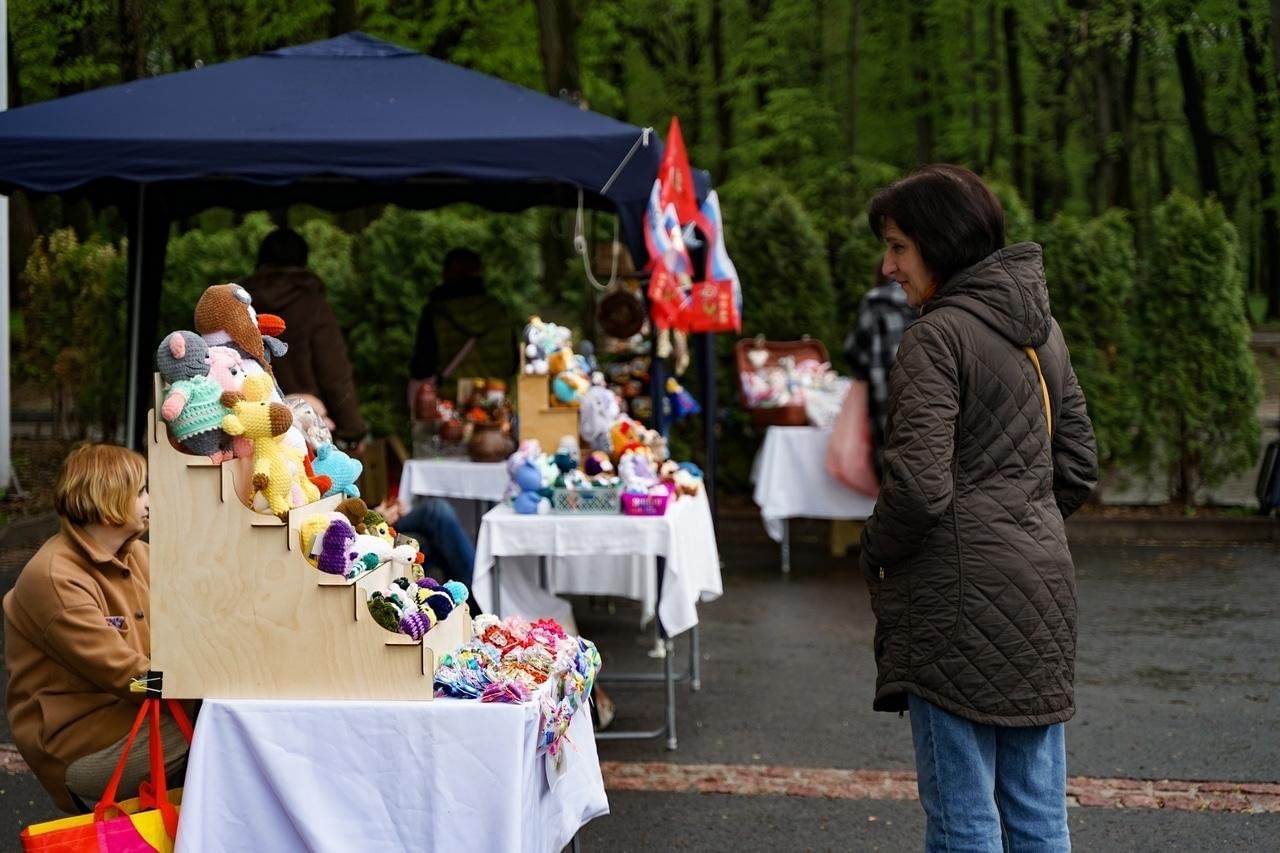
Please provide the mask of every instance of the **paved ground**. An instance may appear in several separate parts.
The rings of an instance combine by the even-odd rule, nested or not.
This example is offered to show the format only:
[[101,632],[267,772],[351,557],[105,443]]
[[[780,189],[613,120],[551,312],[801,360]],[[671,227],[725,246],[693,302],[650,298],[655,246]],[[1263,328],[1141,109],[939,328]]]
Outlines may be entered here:
[[[680,749],[670,753],[660,741],[600,743],[613,814],[586,827],[580,837],[585,851],[720,850],[919,850],[924,820],[914,796],[908,721],[870,711],[872,621],[852,558],[834,560],[826,554],[825,524],[796,523],[792,576],[778,573],[776,548],[764,538],[758,523],[740,519],[721,526],[726,596],[703,608],[703,689],[678,691]],[[1081,624],[1077,718],[1067,727],[1073,808],[1069,812],[1076,850],[1280,850],[1280,549],[1270,546],[1206,547],[1077,547]],[[580,629],[602,647],[607,671],[651,667],[652,633],[638,628],[638,609],[621,601],[612,610],[585,599],[577,601]],[[0,746],[0,851],[17,849],[16,832],[28,823],[55,815],[46,798],[14,753]],[[616,686],[617,726],[655,726],[661,721],[661,693],[652,687]],[[29,552],[0,553],[0,591],[7,590]],[[0,743],[11,740],[0,721]]]

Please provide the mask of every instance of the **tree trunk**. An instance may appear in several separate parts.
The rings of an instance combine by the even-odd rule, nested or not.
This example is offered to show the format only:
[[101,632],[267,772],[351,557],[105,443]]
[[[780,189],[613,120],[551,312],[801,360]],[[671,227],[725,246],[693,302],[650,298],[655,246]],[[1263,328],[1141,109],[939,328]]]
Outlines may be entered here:
[[728,154],[733,145],[733,121],[731,95],[731,88],[725,80],[723,17],[723,0],[711,0],[708,39],[710,43],[712,83],[718,147],[716,163],[716,183],[721,184],[728,178]]
[[1270,31],[1273,66],[1273,81],[1280,91],[1280,0],[1271,0],[1270,5],[1269,27]]
[[[1276,173],[1272,153],[1272,105],[1269,95],[1263,48],[1254,33],[1247,0],[1238,0],[1239,17],[1247,77],[1253,94],[1257,145],[1260,159],[1259,188],[1262,211],[1261,232],[1259,238],[1258,279],[1267,298],[1266,319],[1280,318],[1280,223],[1277,218]],[[1273,20],[1272,28],[1279,22]]]
[[[767,19],[771,9],[771,0],[748,0],[748,8],[751,25],[751,29],[755,32],[761,32],[765,31]],[[753,89],[756,111],[762,110],[766,104],[768,92],[762,76],[757,71]]]
[[982,158],[980,130],[981,124],[981,88],[978,77],[980,68],[977,43],[975,1],[966,6],[965,19],[967,34],[966,48],[967,82],[970,90],[969,97],[970,150],[968,156],[972,164],[979,164]]
[[989,49],[987,65],[989,80],[988,104],[990,137],[985,171],[989,172],[993,170],[999,154],[1000,130],[1000,109],[999,100],[1000,86],[999,31],[997,19],[997,7],[996,0],[989,0],[987,11],[987,28],[989,40]]
[[1094,142],[1096,153],[1091,176],[1089,198],[1091,215],[1097,216],[1111,204],[1111,188],[1115,182],[1114,165],[1111,140],[1113,132],[1112,85],[1113,64],[1106,45],[1097,45],[1092,50],[1093,57],[1094,109]]
[[1157,196],[1151,200],[1151,206],[1168,197],[1172,190],[1172,179],[1168,159],[1166,135],[1164,131],[1158,96],[1158,89],[1155,63],[1148,62],[1147,74],[1148,99],[1152,109],[1152,122],[1154,130],[1155,156],[1157,172]]
[[576,46],[576,32],[578,21],[575,0],[536,0],[540,50],[544,68],[544,78],[548,92],[554,96],[565,94],[573,98],[580,98],[582,89],[578,54]]
[[696,6],[690,6],[687,17],[681,16],[683,23],[681,27],[685,37],[684,77],[686,97],[689,108],[689,121],[681,125],[688,145],[695,146],[701,141],[702,121],[701,77],[700,70],[703,39],[698,27]]
[[1024,198],[1028,196],[1026,160],[1026,133],[1024,113],[1024,98],[1019,54],[1018,31],[1018,15],[1015,6],[1005,5],[1002,15],[1009,89],[1012,141],[1012,170],[1015,187]]
[[914,82],[912,101],[915,117],[916,150],[915,157],[917,165],[924,165],[934,161],[934,130],[932,114],[934,95],[931,84],[931,66],[934,60],[928,48],[928,30],[925,10],[918,4],[912,6],[910,29],[910,38],[912,49],[912,74]]
[[126,82],[142,79],[145,75],[145,37],[143,15],[143,0],[118,0],[117,7],[118,30],[121,49],[119,66],[122,81]]
[[357,0],[334,0],[330,20],[329,33],[332,38],[358,29],[357,23],[358,19]]
[[848,55],[846,67],[846,85],[847,97],[846,112],[847,152],[851,158],[856,155],[857,147],[858,115],[858,70],[861,21],[861,0],[851,0],[849,18],[849,32]]
[[1218,195],[1220,190],[1213,137],[1208,125],[1204,102],[1204,89],[1196,65],[1189,34],[1183,29],[1177,35],[1175,41],[1175,57],[1183,92],[1183,109],[1192,141],[1202,190],[1205,195]]
[[1113,196],[1115,205],[1130,210],[1134,209],[1132,156],[1135,146],[1136,107],[1136,94],[1141,53],[1142,13],[1142,3],[1135,2],[1132,7],[1133,13],[1121,92],[1121,100],[1117,103],[1116,116],[1122,135],[1122,143],[1117,160],[1116,179],[1117,183]]
[[[581,98],[582,89],[576,40],[577,16],[575,0],[536,0],[540,50],[544,67],[544,78],[548,92],[554,96],[566,96],[576,101]],[[559,301],[569,261],[563,226],[564,215],[556,210],[548,218],[542,241],[545,291],[553,301]]]

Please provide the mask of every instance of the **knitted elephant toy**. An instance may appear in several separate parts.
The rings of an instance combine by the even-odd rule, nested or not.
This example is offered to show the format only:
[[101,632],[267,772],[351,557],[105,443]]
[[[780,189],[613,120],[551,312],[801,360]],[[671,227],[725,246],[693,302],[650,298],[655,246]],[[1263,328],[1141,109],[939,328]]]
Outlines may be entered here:
[[166,385],[160,415],[168,423],[170,434],[185,452],[208,456],[215,464],[232,458],[232,439],[222,428],[222,421],[231,412],[222,402],[223,387],[209,375],[213,361],[209,347],[199,335],[189,331],[175,331],[165,337],[156,353],[157,368]]
[[223,420],[222,429],[233,436],[243,435],[253,441],[253,488],[263,494],[272,513],[287,520],[289,509],[320,499],[318,489],[306,479],[303,465],[304,453],[284,444],[282,437],[292,424],[292,416],[287,406],[270,401],[274,383],[268,374],[256,374],[246,378],[242,394],[228,392],[223,395],[223,403],[233,410]]

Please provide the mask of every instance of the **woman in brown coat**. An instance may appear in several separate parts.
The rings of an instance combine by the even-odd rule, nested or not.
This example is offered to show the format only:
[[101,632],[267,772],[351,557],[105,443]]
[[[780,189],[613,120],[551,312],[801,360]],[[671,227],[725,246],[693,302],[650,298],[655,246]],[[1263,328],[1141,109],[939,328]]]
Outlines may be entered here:
[[922,316],[906,330],[891,374],[883,486],[872,517],[865,526],[860,557],[876,613],[877,711],[910,711],[921,801],[927,816],[928,850],[1068,850],[1064,721],[1072,717],[1076,621],[1074,573],[1063,522],[1087,497],[1097,480],[1093,431],[1061,331],[1051,315],[1038,244],[1005,245],[1004,213],[997,199],[975,174],[955,166],[930,166],[879,192],[869,206],[870,227],[886,245],[884,272],[898,281]]
[[[131,680],[144,676],[150,668],[149,589],[149,549],[139,538],[146,531],[149,515],[145,458],[123,447],[97,444],[75,448],[63,463],[55,488],[55,508],[62,521],[61,531],[46,542],[23,569],[13,589],[4,598],[5,660],[9,675],[6,699],[9,721],[18,749],[57,805],[68,812],[84,811],[103,794],[144,695],[130,691]],[[148,729],[144,726],[130,753],[118,798],[134,796],[140,781],[149,777]],[[168,782],[176,788],[186,760],[186,741],[168,716],[161,721]]]

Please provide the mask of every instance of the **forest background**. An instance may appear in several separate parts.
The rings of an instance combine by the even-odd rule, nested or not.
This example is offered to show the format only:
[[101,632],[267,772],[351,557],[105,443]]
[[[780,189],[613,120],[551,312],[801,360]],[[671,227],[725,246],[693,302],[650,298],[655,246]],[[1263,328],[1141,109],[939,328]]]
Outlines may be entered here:
[[[1054,310],[1065,330],[1111,477],[1165,477],[1175,501],[1193,501],[1198,490],[1257,463],[1260,372],[1248,344],[1251,325],[1280,329],[1280,197],[1276,187],[1280,139],[1280,0],[921,0],[905,5],[855,0],[333,0],[204,0],[9,0],[9,103],[13,107],[357,30],[664,132],[672,115],[679,115],[692,158],[721,189],[728,243],[745,287],[745,335],[820,338],[841,367],[841,343],[880,255],[863,213],[871,193],[923,163],[946,161],[967,165],[993,183],[1009,211],[1009,239],[1042,242]],[[345,321],[365,412],[378,434],[408,433],[403,391],[416,318],[449,247],[468,244],[482,253],[490,287],[518,317],[541,312],[592,334],[595,294],[571,254],[572,213],[541,210],[502,216],[466,206],[419,212],[382,207],[333,214],[297,206],[286,212],[210,211],[175,224],[167,255],[161,331],[189,327],[191,308],[204,286],[251,273],[258,242],[274,222],[289,221],[312,245],[312,261]],[[59,432],[118,436],[123,422],[125,226],[114,211],[17,194],[12,202],[13,366],[18,393],[50,400]],[[758,435],[735,405],[730,336],[719,336],[721,490],[744,491]],[[679,452],[699,457],[702,431],[694,422],[674,436]],[[589,226],[607,245],[613,220],[599,215]]]

